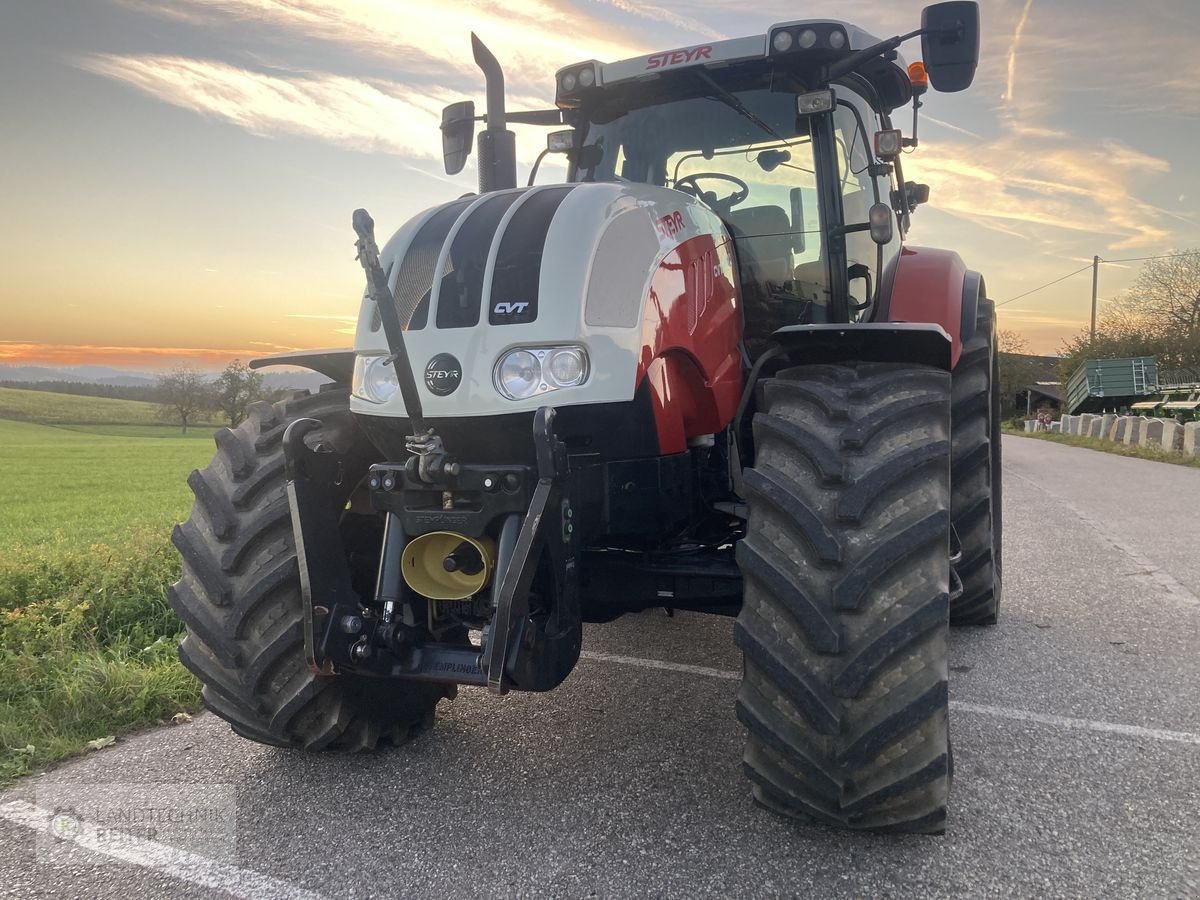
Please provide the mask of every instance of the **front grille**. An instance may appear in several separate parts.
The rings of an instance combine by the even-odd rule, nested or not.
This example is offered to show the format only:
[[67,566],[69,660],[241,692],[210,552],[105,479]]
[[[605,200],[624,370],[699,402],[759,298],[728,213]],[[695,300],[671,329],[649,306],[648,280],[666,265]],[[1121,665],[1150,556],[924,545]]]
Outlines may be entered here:
[[566,196],[576,186],[570,185],[542,190],[529,198],[516,212],[508,224],[499,245],[489,301],[489,323],[493,325],[506,324],[521,324],[533,322],[537,316],[540,269],[545,244],[551,221]]
[[437,261],[446,236],[461,213],[474,199],[468,198],[449,205],[435,213],[421,228],[406,252],[398,274],[394,294],[398,316],[408,330],[419,330],[425,327],[428,319],[429,302]]
[[500,220],[520,195],[516,193],[503,193],[484,200],[467,218],[454,237],[442,276],[435,322],[439,329],[469,327],[478,325],[486,263],[495,232]]

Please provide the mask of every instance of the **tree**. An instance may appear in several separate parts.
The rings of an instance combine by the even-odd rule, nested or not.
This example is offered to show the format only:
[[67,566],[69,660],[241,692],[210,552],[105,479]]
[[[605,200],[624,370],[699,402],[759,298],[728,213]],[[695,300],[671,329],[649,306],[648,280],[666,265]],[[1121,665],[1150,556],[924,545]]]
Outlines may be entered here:
[[186,434],[189,424],[194,424],[199,417],[213,408],[211,387],[204,375],[190,367],[182,366],[173,369],[159,379],[156,388],[159,397],[160,407],[159,414],[161,418],[180,423],[182,432]]
[[999,357],[999,389],[1001,397],[1001,414],[1005,416],[1012,414],[1016,408],[1018,394],[1024,392],[1027,386],[1037,379],[1037,370],[1032,358],[1028,354],[1028,341],[1016,331],[1002,329],[997,332],[997,350]]
[[1064,381],[1085,359],[1157,356],[1160,370],[1200,366],[1200,250],[1190,250],[1147,261],[1133,286],[1122,295],[1105,303],[1098,318],[1095,341],[1087,330],[1082,331],[1064,344],[1062,351],[1064,358],[1060,368]]
[[214,381],[212,387],[215,405],[223,412],[230,422],[231,427],[236,427],[246,418],[249,405],[257,400],[264,399],[266,395],[263,389],[263,375],[252,370],[235,358]]

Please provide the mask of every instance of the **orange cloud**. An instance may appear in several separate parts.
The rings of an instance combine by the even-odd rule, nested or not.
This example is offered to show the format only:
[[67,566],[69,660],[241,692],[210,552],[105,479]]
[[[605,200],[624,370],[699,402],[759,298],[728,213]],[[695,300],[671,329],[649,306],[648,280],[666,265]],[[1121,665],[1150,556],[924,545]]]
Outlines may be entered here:
[[257,349],[101,346],[77,344],[26,343],[0,340],[0,363],[11,365],[42,365],[57,366],[106,365],[154,370],[161,370],[171,366],[185,364],[207,369],[222,367],[236,357],[244,360],[298,348],[252,342]]

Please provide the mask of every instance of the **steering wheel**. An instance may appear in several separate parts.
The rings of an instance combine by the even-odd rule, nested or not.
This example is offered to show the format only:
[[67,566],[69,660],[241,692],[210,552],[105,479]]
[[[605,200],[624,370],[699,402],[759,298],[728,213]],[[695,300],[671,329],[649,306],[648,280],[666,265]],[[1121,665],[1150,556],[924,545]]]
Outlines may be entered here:
[[[729,174],[713,172],[705,172],[684,176],[675,182],[674,188],[682,191],[698,198],[718,214],[728,213],[732,208],[746,200],[750,190],[746,182]],[[715,193],[702,190],[697,183],[699,179],[713,179],[725,181],[734,184],[738,189],[724,199],[718,199]]]

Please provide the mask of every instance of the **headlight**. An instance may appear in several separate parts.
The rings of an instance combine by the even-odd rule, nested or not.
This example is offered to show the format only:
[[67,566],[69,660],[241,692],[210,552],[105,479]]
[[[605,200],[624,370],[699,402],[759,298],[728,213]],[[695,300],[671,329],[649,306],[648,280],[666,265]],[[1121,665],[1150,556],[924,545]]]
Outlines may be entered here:
[[526,350],[514,350],[502,357],[496,371],[496,384],[500,391],[511,399],[524,399],[537,393],[542,382],[542,372],[540,362],[534,354]]
[[561,86],[563,91],[568,93],[574,91],[578,83],[577,75],[573,72],[568,72],[561,77]]
[[556,387],[569,387],[581,384],[586,379],[586,357],[582,348],[564,348],[548,351],[543,367],[543,374],[547,382]]
[[520,400],[553,390],[578,386],[586,382],[589,372],[588,356],[584,348],[576,346],[515,348],[502,355],[497,362],[494,372],[494,384],[501,394],[512,400]]
[[782,53],[790,50],[793,44],[794,40],[790,31],[782,30],[775,33],[772,39],[772,45],[776,51]]
[[352,393],[357,397],[376,403],[385,403],[394,396],[399,387],[394,367],[387,354],[366,356],[362,355],[356,357],[352,385]]
[[798,46],[802,49],[808,49],[814,46],[817,40],[817,35],[815,31],[811,29],[804,29],[799,33],[798,40]]

